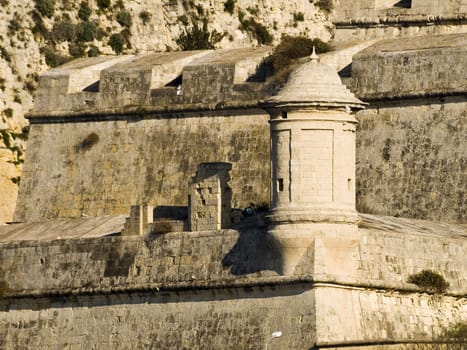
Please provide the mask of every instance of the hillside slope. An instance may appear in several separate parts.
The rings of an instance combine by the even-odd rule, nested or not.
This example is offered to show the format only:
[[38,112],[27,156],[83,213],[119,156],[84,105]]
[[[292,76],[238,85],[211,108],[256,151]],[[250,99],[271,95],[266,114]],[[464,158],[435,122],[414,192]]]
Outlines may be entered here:
[[217,48],[245,47],[277,43],[284,34],[318,37],[327,42],[332,36],[333,27],[327,18],[326,7],[327,1],[314,1],[309,0],[289,1],[278,0],[253,2],[246,0],[213,0],[209,1],[167,0],[158,1],[144,0],[120,1],[114,0],[36,0],[32,1],[0,0],[0,110],[0,223],[10,221],[13,214],[24,155],[28,129],[24,116],[32,107],[34,94],[40,73],[75,57],[126,53],[137,54],[152,51],[164,51],[189,49],[194,40],[185,36],[197,32],[199,40]]

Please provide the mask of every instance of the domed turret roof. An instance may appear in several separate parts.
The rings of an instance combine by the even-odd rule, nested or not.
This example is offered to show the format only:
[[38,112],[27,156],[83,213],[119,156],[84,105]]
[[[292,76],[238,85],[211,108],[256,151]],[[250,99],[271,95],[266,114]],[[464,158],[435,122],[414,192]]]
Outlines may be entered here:
[[280,90],[278,94],[267,99],[263,103],[271,106],[278,105],[323,106],[336,107],[347,106],[351,108],[363,108],[365,104],[353,95],[342,82],[336,71],[332,68],[319,62],[319,58],[313,49],[313,53],[310,57],[310,61],[302,65],[290,74],[287,84]]

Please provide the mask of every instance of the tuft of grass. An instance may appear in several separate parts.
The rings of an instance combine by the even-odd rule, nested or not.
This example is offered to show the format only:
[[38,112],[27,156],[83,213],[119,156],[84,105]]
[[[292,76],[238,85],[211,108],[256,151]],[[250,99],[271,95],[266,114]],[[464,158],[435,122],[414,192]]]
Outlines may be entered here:
[[5,116],[8,118],[12,118],[13,116],[13,109],[11,108],[6,108],[4,111]]
[[116,19],[119,24],[123,27],[130,28],[132,23],[132,18],[131,14],[127,11],[121,11],[117,13]]
[[0,298],[2,298],[7,295],[10,291],[10,289],[7,283],[7,282],[2,279],[0,279]]
[[224,3],[224,11],[227,12],[232,15],[234,12],[236,4],[236,0],[226,0]]
[[145,10],[144,10],[140,12],[139,17],[144,25],[148,24],[149,23],[152,16],[151,13]]
[[92,41],[96,38],[97,34],[97,28],[95,24],[91,22],[81,22],[76,25],[76,40],[79,42],[88,42]]
[[87,52],[87,56],[90,57],[95,57],[99,56],[101,52],[100,52],[99,48],[93,45],[92,44],[89,48],[89,50]]
[[442,293],[446,291],[450,284],[445,280],[443,276],[438,273],[431,270],[422,270],[421,272],[414,274],[410,275],[407,282],[415,284],[424,291],[435,293]]
[[238,17],[240,24],[239,30],[250,32],[255,39],[257,40],[260,45],[268,45],[272,43],[273,37],[265,26],[258,22],[252,17],[248,18],[245,17],[245,13],[239,10]]
[[35,0],[35,6],[38,12],[43,16],[50,18],[53,16],[55,9],[54,4],[54,0]]
[[191,50],[195,50],[214,49],[216,44],[223,38],[223,34],[219,33],[215,30],[211,31],[208,30],[208,25],[207,20],[205,20],[201,29],[196,21],[190,29],[185,29],[185,32],[180,35],[176,40],[177,44],[182,51]]
[[11,56],[7,49],[5,48],[6,47],[0,46],[0,55],[5,61],[10,62],[11,62]]
[[327,14],[330,14],[334,8],[333,0],[318,0],[315,4],[319,9]]
[[273,92],[279,87],[286,82],[290,73],[296,68],[298,59],[304,57],[309,56],[312,52],[314,46],[318,54],[331,50],[331,46],[317,38],[312,39],[301,36],[283,36],[279,44],[268,57],[265,58],[258,69],[263,71],[272,72],[272,77],[268,87],[272,89],[271,92]]
[[303,22],[304,20],[304,13],[302,12],[297,12],[293,13],[293,18],[294,22]]
[[32,33],[35,34],[42,36],[43,38],[47,39],[49,35],[49,33],[43,21],[39,12],[33,10],[32,15],[32,19],[34,23],[34,25],[31,29]]
[[112,34],[109,39],[108,44],[113,50],[116,54],[120,54],[124,51],[123,50],[125,43],[125,39],[122,34],[118,33],[114,34]]
[[76,58],[79,57],[84,57],[86,53],[86,46],[84,43],[80,42],[73,42],[69,44],[69,54],[74,57]]
[[11,178],[10,177],[11,182],[19,186],[20,185],[21,177],[19,176]]
[[83,1],[82,3],[81,1],[80,7],[78,11],[78,18],[83,21],[88,21],[92,13],[92,11],[87,2]]
[[17,19],[13,19],[11,20],[10,20],[8,28],[9,32],[9,33],[13,34],[15,33],[21,29],[21,25],[20,23]]
[[111,1],[109,0],[97,0],[97,4],[99,8],[99,9],[104,10],[109,8],[111,4]]
[[47,65],[51,67],[56,67],[63,64],[67,62],[72,58],[65,56],[56,53],[52,48],[48,47],[43,47],[42,49],[41,47],[41,51],[45,56],[45,60]]
[[75,25],[68,20],[65,20],[54,23],[54,24],[50,33],[50,38],[55,42],[59,42],[70,41],[74,40],[76,32],[75,29]]
[[457,342],[464,343],[462,344],[467,344],[467,323],[457,323],[445,331],[443,338]]

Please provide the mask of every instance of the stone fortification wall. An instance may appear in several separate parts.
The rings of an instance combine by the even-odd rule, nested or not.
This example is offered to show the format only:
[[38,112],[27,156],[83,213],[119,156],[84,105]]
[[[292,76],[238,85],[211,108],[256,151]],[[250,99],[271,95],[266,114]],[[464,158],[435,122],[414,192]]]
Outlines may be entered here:
[[[274,252],[270,250],[268,238],[263,228],[254,229],[246,227],[235,230],[209,231],[201,233],[169,233],[153,239],[145,239],[138,237],[118,237],[87,239],[43,241],[27,241],[1,244],[0,256],[3,262],[0,275],[11,290],[21,294],[67,293],[73,291],[113,290],[197,286],[205,286],[248,283],[254,280],[277,277]],[[435,270],[442,274],[450,284],[450,292],[462,295],[466,292],[467,263],[461,253],[467,248],[464,225],[445,226],[441,224],[417,222],[404,219],[369,217],[362,218],[358,239],[340,242],[326,236],[319,236],[296,271],[297,275],[315,274],[316,280],[349,279],[340,281],[356,285],[381,286],[411,290],[406,283],[409,275],[425,269]],[[337,271],[348,271],[343,267],[329,268],[336,265],[339,249],[343,251],[348,248],[352,250],[347,264],[358,266],[351,278]],[[325,271],[322,266],[329,266]]]
[[[256,72],[256,66],[271,49],[266,47],[255,49],[181,52],[111,58],[78,60],[50,72],[41,77],[35,108],[31,116],[30,149],[24,169],[15,220],[35,220],[52,217],[98,216],[128,213],[131,205],[145,203],[156,205],[187,205],[189,184],[198,164],[204,162],[232,162],[232,207],[243,208],[253,203],[269,202],[269,135],[266,113],[256,107],[258,99],[264,96],[261,83],[248,81]],[[52,144],[55,151],[49,152]]]
[[337,0],[332,18],[336,31],[333,39],[337,42],[360,41],[398,37],[409,37],[423,35],[433,35],[457,33],[465,33],[467,28],[467,3],[463,0],[447,0],[443,1],[433,0],[367,0],[355,2],[344,0]]
[[360,122],[357,140],[357,166],[358,170],[357,183],[357,204],[359,211],[406,217],[412,217],[450,222],[465,223],[467,210],[466,187],[466,172],[467,160],[465,151],[466,137],[467,102],[462,98],[423,99],[412,101],[394,101],[394,103],[375,103],[371,108],[357,115]]
[[143,203],[158,205],[187,205],[189,184],[199,162],[233,162],[231,185],[233,189],[232,206],[238,208],[244,208],[252,202],[260,203],[269,201],[269,128],[266,115],[261,110],[244,110],[240,112],[234,111],[189,113],[185,114],[151,115],[143,119],[131,115],[121,120],[33,125],[30,134],[29,147],[15,218],[19,221],[55,217],[71,217],[128,214],[131,205]]
[[[310,251],[300,265],[302,273],[288,278],[278,276],[272,263],[275,259],[263,229],[243,226],[237,230],[228,230],[199,233],[171,233],[150,239],[135,237],[18,242],[1,245],[1,280],[7,282],[7,297],[0,300],[0,338],[3,349],[66,346],[74,348],[87,344],[107,349],[119,343],[124,348],[216,348],[229,348],[232,336],[236,337],[235,348],[256,349],[273,344],[282,349],[309,348],[314,345],[344,345],[354,341],[369,344],[382,341],[403,341],[429,340],[451,324],[467,319],[465,297],[466,263],[461,254],[466,248],[465,238],[454,234],[462,226],[424,225],[397,219],[364,217],[356,255],[347,255],[347,264],[360,266],[358,275],[344,280],[333,274],[314,274],[313,258],[324,256],[323,249],[330,248],[328,267],[335,263],[335,237],[319,237],[320,244]],[[418,293],[416,286],[404,283],[408,275],[426,268],[436,269],[451,283],[450,296]],[[283,333],[278,339],[272,337],[273,331]],[[346,251],[339,239],[339,249]]]
[[369,107],[357,115],[359,123],[357,142],[357,197],[359,210],[365,212],[455,222],[466,222],[465,178],[467,159],[465,154],[467,106],[465,95],[467,88],[467,76],[464,68],[467,64],[467,35],[435,36],[426,41],[422,37],[384,41],[364,50],[355,56],[352,65],[352,76],[350,85],[357,96],[370,103]]
[[387,100],[394,99],[462,94],[467,91],[467,74],[464,68],[467,64],[467,34],[453,34],[452,35],[434,36],[428,40],[423,37],[418,37],[403,39],[384,40],[369,47],[354,56],[352,63],[352,90],[361,98],[371,101],[377,99]]
[[[0,346],[6,350],[55,349],[101,349],[105,350],[120,349],[244,349],[254,350],[268,348],[287,349],[310,349],[314,343],[313,292],[296,286],[265,287],[191,291],[183,292],[145,292],[87,296],[83,295],[70,298],[52,299],[48,298],[32,299],[23,299],[11,306],[17,310],[5,313],[0,310]],[[272,333],[281,331],[281,337],[274,338]],[[302,320],[298,326],[296,319]]]

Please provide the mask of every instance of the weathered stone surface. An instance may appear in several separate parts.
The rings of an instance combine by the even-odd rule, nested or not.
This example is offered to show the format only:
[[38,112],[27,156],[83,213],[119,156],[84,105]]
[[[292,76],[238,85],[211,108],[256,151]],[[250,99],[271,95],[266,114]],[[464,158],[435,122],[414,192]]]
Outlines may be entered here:
[[465,223],[467,209],[466,188],[466,171],[467,157],[465,147],[467,141],[466,136],[467,104],[465,98],[461,97],[408,100],[398,100],[391,103],[373,103],[368,109],[357,114],[359,122],[357,134],[357,207],[361,212],[453,222]]
[[[56,123],[32,126],[29,141],[30,149],[28,153],[15,217],[17,221],[56,217],[71,217],[128,214],[130,206],[139,203],[150,203],[154,205],[187,205],[189,180],[195,172],[197,164],[204,162],[229,162],[233,164],[231,185],[233,190],[232,207],[243,208],[252,203],[266,202],[269,197],[269,149],[267,116],[261,110],[245,110],[241,112],[231,110],[220,113],[206,112],[147,116],[143,119],[129,116],[122,120],[99,121],[76,123]],[[54,145],[54,150],[50,152],[50,145]]]
[[467,90],[467,73],[464,68],[467,64],[467,34],[452,34],[454,35],[431,36],[429,40],[425,40],[421,37],[386,40],[373,45],[354,56],[352,64],[352,91],[360,98],[366,101],[376,99],[410,98],[437,95],[446,95],[465,94]]
[[[237,229],[197,233],[171,233],[151,239],[124,237],[3,243],[0,250],[0,276],[10,289],[9,296],[0,301],[0,340],[4,349],[62,347],[77,348],[83,344],[100,348],[111,348],[118,343],[123,348],[184,348],[189,343],[193,349],[229,348],[232,336],[237,339],[236,348],[258,349],[275,343],[279,349],[307,349],[315,345],[344,345],[353,342],[369,344],[385,341],[418,341],[429,340],[451,324],[467,319],[466,287],[466,262],[462,254],[465,249],[465,225],[450,225],[364,215],[362,221],[355,255],[346,255],[346,261],[336,260],[336,236],[323,234],[316,238],[320,241],[302,260],[294,277],[279,277],[270,263],[275,260],[264,231],[245,223]],[[418,288],[406,282],[408,275],[423,269],[434,269],[443,275],[451,285],[449,291],[452,295],[436,296],[416,292]],[[341,263],[359,266],[357,274],[346,279],[335,272]],[[333,254],[316,256],[315,252],[328,246]],[[272,338],[272,332],[283,332],[279,338]],[[324,265],[337,268],[326,271],[320,269]]]

